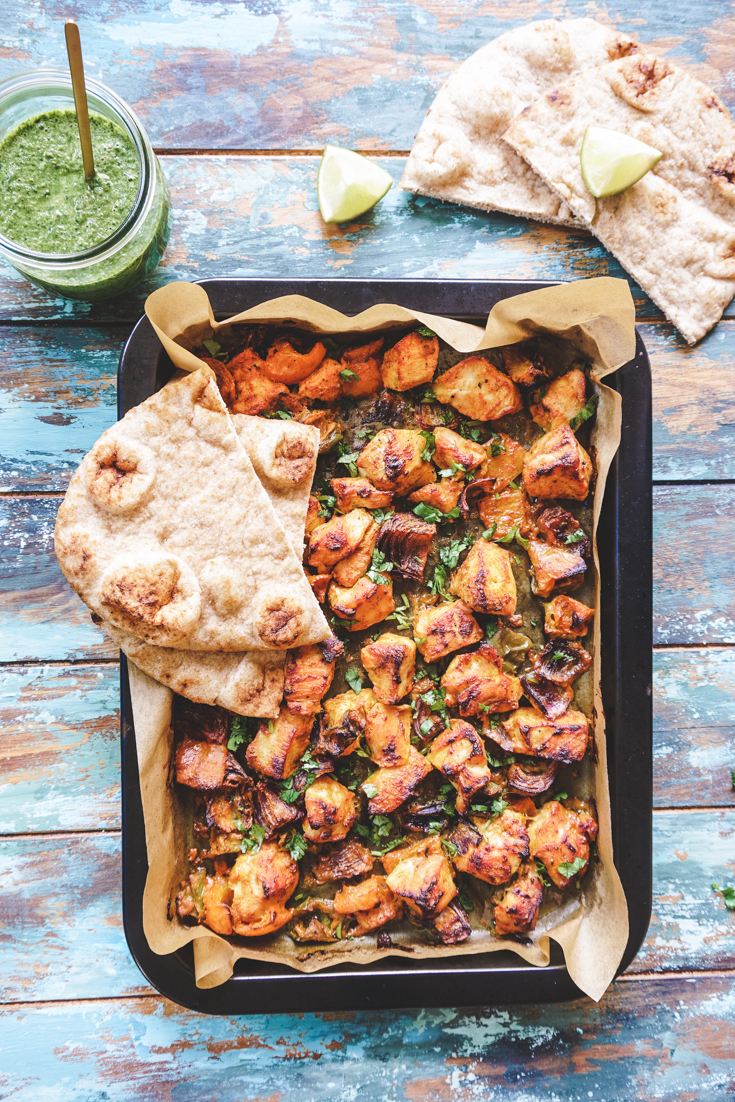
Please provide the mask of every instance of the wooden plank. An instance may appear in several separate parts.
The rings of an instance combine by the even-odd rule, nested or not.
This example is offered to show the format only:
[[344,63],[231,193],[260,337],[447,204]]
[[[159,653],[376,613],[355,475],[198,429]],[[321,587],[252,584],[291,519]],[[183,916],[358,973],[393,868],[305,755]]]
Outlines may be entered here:
[[0,415],[3,427],[2,453],[0,457],[0,492],[63,491],[73,470],[98,437],[116,419],[116,378],[118,359],[128,330],[119,328],[77,328],[4,328],[0,345]]
[[[121,925],[119,836],[112,834],[32,836],[0,838],[0,887],[5,927],[0,952],[0,1001],[9,1002],[66,998],[111,997],[142,988],[127,950]],[[735,813],[729,811],[673,812],[658,812],[654,817],[654,915],[645,944],[633,966],[633,971],[735,968],[735,922],[720,898],[711,892],[710,882],[732,883],[735,878]],[[29,970],[29,956],[37,963]]]
[[[117,327],[106,328],[6,326],[0,351],[0,412],[4,427],[0,472],[0,492],[62,491],[81,456],[115,417],[115,385],[118,357],[128,329]],[[732,400],[732,379],[735,368],[735,324],[721,324],[692,350],[667,327],[645,324],[640,328],[652,361],[654,404],[654,479],[676,480],[735,478],[735,407]],[[707,379],[704,393],[700,381]]]
[[735,517],[735,486],[654,486],[654,600],[653,633],[654,645],[719,644],[735,642],[735,576],[732,570],[732,534]]
[[9,1007],[2,1012],[5,1056],[0,1081],[15,1102],[62,1098],[67,1102],[109,1099],[113,1102],[166,1102],[173,1098],[209,1098],[224,1102],[298,1099],[302,1102],[338,1102],[373,1099],[451,1102],[477,1098],[494,1102],[513,1096],[528,1102],[554,1102],[561,1098],[581,1100],[724,1102],[735,1088],[735,980],[730,976],[617,982],[597,1005],[586,998],[569,1003],[466,1010],[455,1009],[230,1017],[202,1016],[155,997],[57,1005]]
[[[97,305],[58,299],[36,288],[6,266],[0,270],[0,321],[36,320],[133,321],[139,317],[147,294],[170,280],[234,276],[308,278],[461,278],[523,280],[569,280],[599,275],[625,276],[619,265],[590,234],[420,198],[393,188],[374,210],[352,224],[326,226],[320,217],[316,196],[317,157],[182,156],[163,157],[163,165],[171,189],[174,218],[173,234],[164,262],[152,278],[131,293]],[[630,284],[642,317],[657,318],[661,316],[637,286]],[[398,184],[404,163],[402,158],[377,158]]]
[[735,698],[735,651],[728,648],[682,650],[659,650],[654,652],[654,725],[653,744],[654,766],[654,807],[735,805],[735,787],[732,782],[731,770],[735,769],[735,719],[732,709]]
[[53,530],[59,499],[49,498],[5,498],[0,503],[0,662],[45,661],[93,658],[116,658],[118,652],[92,623],[88,611],[62,576],[53,551]]
[[[508,6],[453,0],[395,0],[389,5],[346,0],[337,5],[277,0],[263,8],[250,5],[237,9],[143,3],[101,11],[93,0],[82,0],[74,9],[83,35],[86,67],[132,104],[156,145],[172,148],[316,148],[328,141],[359,148],[408,150],[433,97],[449,73],[467,56],[494,37],[529,20],[556,14],[568,16],[594,15],[677,59],[710,82],[731,107],[735,100],[729,76],[731,21],[717,0],[678,0],[675,20],[666,6],[650,5],[642,12],[635,0],[621,0],[610,14],[581,0],[569,0],[561,10],[542,8],[533,0],[519,0]],[[7,0],[8,15],[4,20],[0,78],[38,65],[66,66],[61,25],[64,9],[57,3],[45,3],[46,19],[31,15],[21,0]]]
[[[735,580],[731,568],[729,541],[735,517],[735,488],[731,486],[667,486],[655,488],[654,593],[654,643],[668,645],[735,643]],[[53,525],[59,499],[29,498],[5,499],[0,503],[1,562],[0,575],[0,663],[117,657],[113,648],[106,643],[61,574],[53,554]]]
[[117,665],[89,667],[0,667],[0,708],[2,736],[0,747],[0,834],[69,830],[94,830],[120,827],[119,671]]

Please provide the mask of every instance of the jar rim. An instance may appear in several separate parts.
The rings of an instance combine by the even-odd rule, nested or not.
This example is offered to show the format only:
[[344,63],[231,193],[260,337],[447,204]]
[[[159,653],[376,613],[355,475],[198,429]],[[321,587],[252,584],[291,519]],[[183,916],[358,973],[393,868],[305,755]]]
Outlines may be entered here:
[[[107,237],[86,249],[69,253],[43,253],[26,247],[0,233],[0,249],[7,254],[10,261],[15,257],[24,262],[50,267],[91,264],[120,249],[132,238],[152,201],[155,177],[153,151],[146,133],[135,113],[125,101],[103,83],[85,75],[87,92],[105,104],[114,115],[132,141],[138,157],[139,167],[139,181],[136,199],[122,223]],[[5,100],[16,93],[36,88],[51,95],[55,89],[70,93],[72,110],[74,106],[71,78],[66,70],[51,68],[40,68],[19,72],[0,81],[0,115]],[[95,107],[90,103],[90,111]]]

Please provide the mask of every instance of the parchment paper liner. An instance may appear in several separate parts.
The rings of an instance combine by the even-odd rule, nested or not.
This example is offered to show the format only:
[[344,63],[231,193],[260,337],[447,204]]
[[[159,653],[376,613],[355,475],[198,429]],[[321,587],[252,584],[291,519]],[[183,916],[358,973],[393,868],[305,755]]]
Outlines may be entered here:
[[[146,312],[175,365],[189,371],[205,365],[182,345],[194,345],[223,326],[239,322],[289,324],[320,333],[368,333],[405,326],[416,320],[430,327],[459,352],[466,353],[516,342],[538,334],[555,334],[566,338],[590,361],[599,403],[591,442],[596,450],[597,478],[594,503],[596,609],[600,609],[596,531],[607,474],[620,440],[621,397],[599,381],[635,355],[634,305],[626,281],[604,277],[538,290],[502,301],[493,308],[484,331],[478,327],[388,304],[375,306],[352,319],[299,295],[276,298],[218,324],[214,319],[205,290],[191,283],[174,283],[156,291],[146,302]],[[308,973],[339,963],[368,963],[391,954],[405,956],[399,949],[377,951],[374,938],[362,938],[317,948],[295,944],[283,931],[263,939],[225,939],[202,927],[183,927],[175,916],[174,897],[188,869],[187,855],[191,840],[191,810],[174,789],[171,774],[171,692],[129,665],[149,868],[143,903],[144,931],[154,953],[168,954],[193,940],[197,987],[210,988],[227,981],[238,958],[268,960]],[[605,735],[600,689],[600,622],[597,614],[594,629],[594,751],[593,787],[599,820],[598,863],[594,863],[581,892],[541,918],[528,946],[497,938],[487,930],[475,930],[466,942],[452,947],[436,947],[411,927],[392,936],[395,943],[413,947],[412,959],[453,956],[510,949],[535,966],[549,963],[549,937],[560,943],[573,982],[598,1001],[613,978],[628,940],[628,917],[625,896],[613,862]]]

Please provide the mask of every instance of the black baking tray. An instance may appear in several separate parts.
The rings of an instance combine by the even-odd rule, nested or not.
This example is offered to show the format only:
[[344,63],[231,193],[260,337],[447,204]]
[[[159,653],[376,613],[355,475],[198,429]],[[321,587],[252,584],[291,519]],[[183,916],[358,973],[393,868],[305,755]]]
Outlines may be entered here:
[[[605,381],[622,395],[622,440],[608,479],[598,531],[602,586],[601,611],[602,691],[606,720],[614,856],[628,902],[630,931],[619,973],[629,965],[642,943],[650,921],[652,890],[651,849],[652,811],[652,548],[651,381],[649,360],[641,337],[637,333],[635,358]],[[196,1011],[219,1014],[455,1006],[465,1007],[568,1000],[583,995],[569,976],[560,947],[552,940],[550,965],[539,969],[509,951],[419,961],[392,956],[366,966],[341,965],[308,975],[271,963],[241,960],[232,979],[213,989],[196,988],[191,944],[173,955],[157,956],[148,946],[142,926],[142,896],[148,867],[127,665],[123,656],[121,670],[122,797],[123,801],[123,919],[128,946],[145,979],[170,1000]],[[539,282],[410,280],[298,280],[229,278],[202,280],[217,319],[226,318],[276,296],[300,293],[352,316],[377,303],[397,303],[416,310],[484,324],[491,308],[499,300],[552,284]],[[145,316],[136,325],[121,354],[118,378],[119,417],[164,385],[174,368]]]

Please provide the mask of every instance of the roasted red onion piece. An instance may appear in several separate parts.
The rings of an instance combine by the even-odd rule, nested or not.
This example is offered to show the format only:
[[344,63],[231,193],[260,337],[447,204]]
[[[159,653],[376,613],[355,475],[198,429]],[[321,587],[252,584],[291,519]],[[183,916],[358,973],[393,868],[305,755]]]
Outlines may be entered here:
[[591,667],[592,663],[592,656],[579,642],[563,640],[557,640],[549,643],[539,655],[534,666],[534,673],[558,685],[565,687],[570,686],[574,680]]
[[515,791],[531,796],[540,794],[548,790],[552,786],[560,768],[559,762],[539,761],[534,763],[514,763],[509,766],[507,772],[509,786]]
[[562,687],[535,672],[524,675],[520,678],[525,694],[529,699],[544,715],[553,720],[561,717],[567,711],[573,700],[573,693],[571,689]]
[[266,839],[270,838],[276,833],[282,829],[293,824],[303,818],[303,812],[293,805],[286,804],[270,785],[261,782],[256,785],[253,795],[254,817],[257,823],[266,829]]
[[396,513],[383,522],[377,537],[377,546],[388,561],[393,563],[397,572],[407,580],[422,581],[431,542],[436,533],[436,525],[425,522],[412,514],[404,513]]

